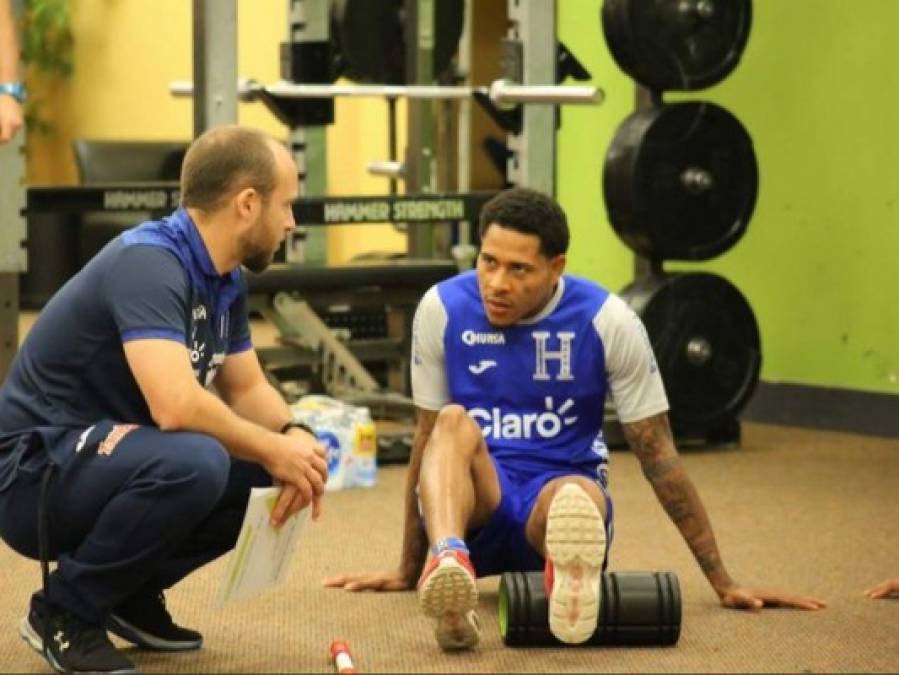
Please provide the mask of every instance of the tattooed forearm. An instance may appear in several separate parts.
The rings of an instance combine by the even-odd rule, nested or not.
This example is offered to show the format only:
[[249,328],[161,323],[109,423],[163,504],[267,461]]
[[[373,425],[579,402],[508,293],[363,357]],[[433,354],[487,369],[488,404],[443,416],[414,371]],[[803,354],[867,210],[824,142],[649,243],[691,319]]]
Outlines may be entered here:
[[630,446],[642,461],[646,458],[657,457],[665,453],[668,446],[673,447],[673,439],[668,421],[667,414],[663,413],[647,418],[622,425],[623,432]]
[[695,552],[695,556],[703,572],[708,576],[715,573],[719,570],[723,569],[723,564],[713,540],[710,547]]
[[673,521],[682,529],[687,528],[691,531],[695,529],[696,521],[693,511],[691,497],[683,481],[675,479],[662,481],[650,479],[660,501]]
[[681,533],[701,568],[714,587],[720,589],[733,584],[722,563],[709,519],[692,482],[687,475],[675,447],[666,414],[662,414],[632,423],[623,425],[624,434],[640,463],[644,474],[652,486],[660,502]]
[[663,480],[680,467],[680,458],[675,456],[653,460],[649,460],[641,465],[645,477],[652,483]]
[[717,544],[706,512],[692,482],[680,466],[676,471],[672,470],[664,479],[651,482],[660,502],[683,536],[703,572],[717,590],[730,586],[732,582],[719,555]]

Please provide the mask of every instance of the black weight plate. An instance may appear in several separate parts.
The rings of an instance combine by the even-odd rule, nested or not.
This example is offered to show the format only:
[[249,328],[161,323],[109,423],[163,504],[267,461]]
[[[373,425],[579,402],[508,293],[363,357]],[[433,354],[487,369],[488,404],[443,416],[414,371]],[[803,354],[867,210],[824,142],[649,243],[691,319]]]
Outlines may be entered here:
[[[337,0],[331,5],[332,37],[341,56],[344,76],[359,83],[386,84],[407,84],[406,69],[405,0]],[[433,70],[436,81],[446,71],[458,49],[464,21],[464,0],[434,0],[435,22],[433,56]]]
[[752,0],[605,0],[601,10],[603,31],[611,52],[619,67],[640,83],[654,90],[695,90],[710,86],[724,79],[737,65],[748,41],[752,17]]
[[614,0],[606,0],[602,6],[600,13],[603,32],[610,52],[621,70],[632,77],[636,67],[627,34],[626,13],[619,3]]
[[[651,259],[704,260],[715,256],[733,246],[745,232],[755,206],[758,190],[758,168],[751,138],[736,117],[721,107],[708,102],[683,102],[639,111],[627,117],[617,130],[607,152],[603,173],[603,191],[609,219],[618,236],[638,254]],[[696,182],[704,179],[710,181],[704,188]]]
[[687,273],[646,277],[621,290],[621,295],[641,318],[646,327],[669,399],[672,426],[676,429],[707,427],[736,416],[751,397],[758,380],[761,363],[761,348],[758,327],[750,305],[736,287],[720,276],[704,273]]

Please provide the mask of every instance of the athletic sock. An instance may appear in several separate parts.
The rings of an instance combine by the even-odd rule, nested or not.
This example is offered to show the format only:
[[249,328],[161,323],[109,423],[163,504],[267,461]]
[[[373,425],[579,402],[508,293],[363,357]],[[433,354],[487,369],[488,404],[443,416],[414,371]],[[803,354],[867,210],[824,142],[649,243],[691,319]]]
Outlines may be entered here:
[[469,550],[464,540],[456,537],[447,537],[436,542],[431,548],[431,553],[435,558],[445,551],[450,550],[454,550],[463,553],[467,556],[469,556]]

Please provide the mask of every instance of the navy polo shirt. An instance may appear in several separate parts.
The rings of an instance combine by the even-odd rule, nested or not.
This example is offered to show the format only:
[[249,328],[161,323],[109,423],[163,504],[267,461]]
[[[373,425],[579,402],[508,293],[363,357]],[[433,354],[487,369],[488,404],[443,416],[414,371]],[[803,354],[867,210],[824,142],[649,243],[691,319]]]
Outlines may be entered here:
[[181,208],[165,219],[144,223],[118,236],[62,287],[44,307],[15,358],[0,392],[0,435],[15,434],[39,427],[84,428],[104,419],[152,426],[152,416],[124,356],[123,342],[156,337],[173,340],[187,346],[195,376],[202,386],[210,384],[226,355],[252,348],[247,316],[246,285],[239,269],[219,276],[198,231],[186,211]]

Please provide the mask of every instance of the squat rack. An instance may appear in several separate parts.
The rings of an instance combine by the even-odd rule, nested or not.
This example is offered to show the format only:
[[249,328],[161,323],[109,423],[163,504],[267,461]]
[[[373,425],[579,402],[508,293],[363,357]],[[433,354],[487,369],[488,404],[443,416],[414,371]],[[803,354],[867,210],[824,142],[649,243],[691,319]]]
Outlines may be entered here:
[[[295,73],[313,70],[300,62],[305,58],[322,60],[330,35],[330,0],[288,0],[288,43],[282,45],[282,80],[267,86],[251,80],[238,81],[236,70],[236,0],[194,0],[194,82],[174,82],[170,87],[172,94],[195,96],[194,136],[215,124],[235,122],[237,100],[304,99],[331,99],[323,114],[301,114],[289,122],[290,148],[300,170],[301,195],[314,197],[326,195],[326,126],[333,121],[333,98],[340,96],[377,96],[392,101],[399,97],[409,98],[408,145],[404,173],[407,192],[428,193],[457,187],[436,184],[434,167],[436,146],[433,102],[446,99],[464,100],[479,94],[497,105],[523,104],[520,129],[508,135],[509,157],[506,176],[511,183],[555,194],[556,133],[559,103],[597,103],[602,94],[594,87],[557,85],[556,2],[544,0],[508,0],[509,31],[503,45],[507,56],[505,77],[486,87],[435,85],[432,53],[436,28],[434,0],[406,0],[407,62],[409,85],[334,85],[316,70],[315,82],[292,82]],[[286,261],[325,263],[323,234],[302,231],[297,236],[305,240],[287,247]],[[435,256],[427,231],[409,231],[408,254],[427,259]],[[462,66],[469,63],[471,2],[465,2],[465,25],[459,49]],[[460,167],[458,183],[467,184],[465,167]],[[467,157],[467,149],[460,148],[459,156]]]

